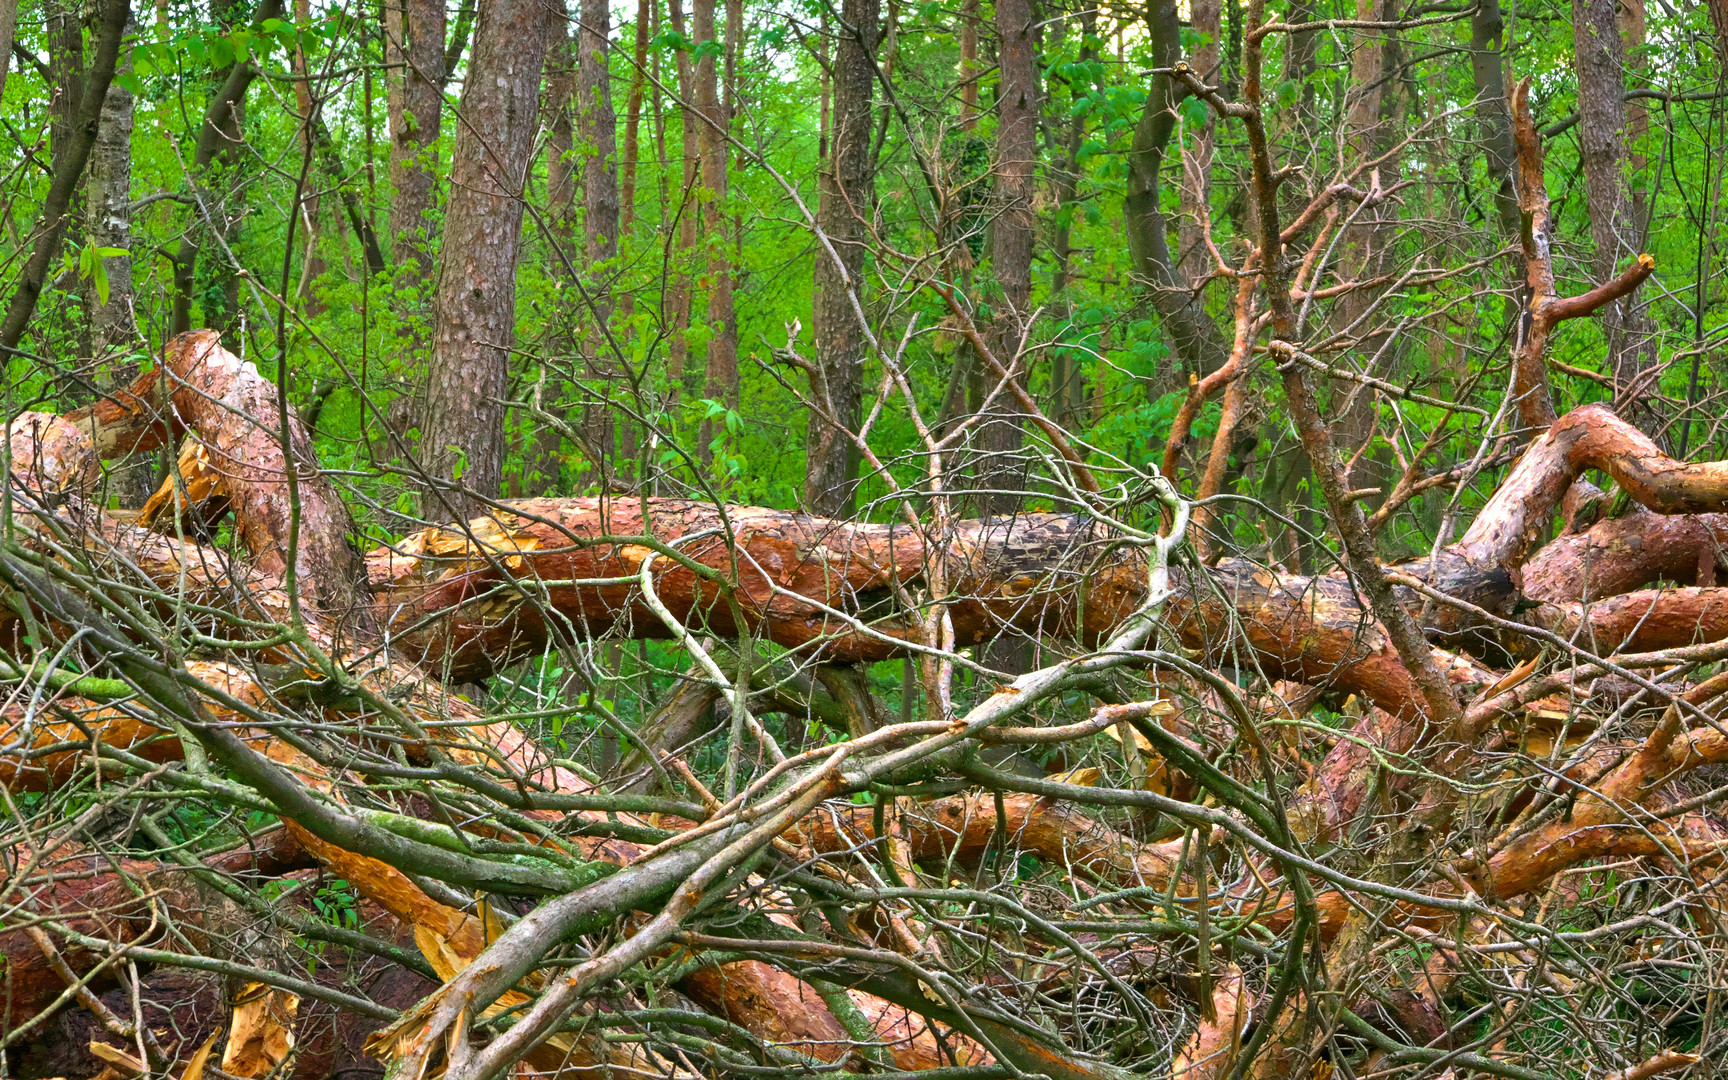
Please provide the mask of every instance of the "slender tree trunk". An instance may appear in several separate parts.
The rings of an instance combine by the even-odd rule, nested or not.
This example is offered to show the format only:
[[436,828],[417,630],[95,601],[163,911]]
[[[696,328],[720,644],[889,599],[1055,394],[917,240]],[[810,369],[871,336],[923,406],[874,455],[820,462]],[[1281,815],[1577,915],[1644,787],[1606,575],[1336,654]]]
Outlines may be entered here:
[[978,85],[979,73],[978,54],[979,0],[964,0],[959,16],[960,26],[960,58],[958,74],[961,106],[960,111],[960,124],[965,131],[975,130],[978,111]]
[[[422,501],[423,513],[443,519],[467,517],[501,488],[504,440],[502,398],[515,325],[515,278],[520,249],[523,193],[539,116],[539,85],[548,46],[562,13],[542,0],[496,0],[481,8],[460,109],[438,287],[437,317],[421,427],[423,464],[435,484]],[[436,490],[445,482],[458,483],[474,495]]]
[[[662,203],[668,206],[668,214],[677,214],[677,257],[669,272],[668,301],[672,322],[668,356],[669,376],[674,394],[681,400],[693,399],[701,393],[702,378],[690,361],[689,346],[698,209],[694,194],[699,171],[697,101],[696,81],[689,53],[681,48],[675,51],[680,121],[680,147],[683,183],[678,192],[675,206],[663,191]],[[668,0],[668,17],[673,31],[681,37],[689,37],[681,0]]]
[[[1169,246],[1162,200],[1161,173],[1166,148],[1174,128],[1174,108],[1178,100],[1175,86],[1167,76],[1151,76],[1148,98],[1135,131],[1127,159],[1128,171],[1123,206],[1129,251],[1137,283],[1149,290],[1150,299],[1180,365],[1192,373],[1205,374],[1224,364],[1229,347],[1203,308],[1179,280]],[[1180,27],[1175,0],[1152,0],[1148,12],[1153,61],[1157,67],[1168,68],[1181,58]],[[1175,387],[1174,365],[1159,373],[1148,383],[1148,395],[1154,397]]]
[[[992,235],[992,270],[1001,298],[988,330],[988,345],[1001,365],[1016,372],[1023,385],[1030,379],[1020,368],[1020,344],[1030,321],[1031,269],[1037,222],[1033,207],[1038,109],[1036,51],[1037,28],[1029,0],[997,0],[995,7],[999,69],[996,150],[996,192],[998,200]],[[996,414],[983,423],[980,441],[987,456],[978,477],[985,488],[1011,489],[1023,486],[1016,457],[1022,442],[1021,413],[1008,394],[997,396]],[[985,495],[979,502],[986,513],[1010,513],[1020,501],[1011,494]]]
[[[46,0],[43,5],[51,96],[48,105],[50,140],[50,168],[56,171],[63,166],[73,146],[84,83],[84,56],[81,5],[75,0]],[[76,288],[80,303],[67,309],[75,328],[74,340],[78,342],[79,360],[86,360],[95,353],[89,333],[90,317],[97,303],[89,281],[79,281]],[[85,245],[86,182],[75,187],[66,228],[65,246],[75,252]],[[73,387],[74,393],[88,392],[88,388]]]
[[[1612,279],[1615,267],[1638,255],[1641,238],[1626,182],[1625,48],[1617,18],[1617,0],[1573,0],[1574,53],[1578,82],[1579,139],[1594,256],[1591,269],[1598,283]],[[1648,317],[1637,314],[1634,298],[1616,300],[1603,309],[1603,323],[1608,341],[1608,360],[1615,384],[1615,407],[1644,430],[1653,431],[1659,418],[1643,376],[1653,362],[1654,328]]]
[[[1390,122],[1396,95],[1392,88],[1395,66],[1388,36],[1370,31],[1361,35],[1351,59],[1351,91],[1346,114],[1346,141],[1354,160],[1377,158],[1392,149],[1398,136]],[[1357,216],[1356,223],[1344,232],[1340,264],[1348,279],[1358,281],[1378,276],[1389,268],[1395,234],[1396,203],[1388,199]],[[1339,445],[1356,449],[1372,438],[1376,419],[1376,398],[1355,384],[1337,380],[1334,384],[1335,401],[1354,401],[1343,414],[1335,418],[1334,435]],[[1341,305],[1342,327],[1359,326],[1381,290],[1359,289],[1347,293]],[[1397,16],[1394,0],[1356,0],[1355,17],[1365,21],[1387,21]],[[1352,488],[1370,486],[1378,464],[1370,454],[1362,454],[1347,477]],[[1396,183],[1398,164],[1395,158],[1383,162],[1375,173],[1382,189]],[[1358,342],[1364,361],[1378,353],[1386,338],[1377,335]]]
[[833,151],[820,166],[818,221],[834,250],[819,245],[815,253],[813,323],[819,378],[811,388],[816,400],[829,415],[813,410],[809,418],[806,445],[805,505],[814,513],[841,517],[852,510],[858,454],[847,432],[858,426],[866,343],[854,301],[862,308],[867,223],[874,200],[874,171],[871,151],[874,75],[871,60],[877,46],[879,0],[844,0],[833,55]]
[[[1063,305],[1064,316],[1072,320],[1075,306],[1068,291],[1072,269],[1072,220],[1082,171],[1078,159],[1087,128],[1086,117],[1076,112],[1068,118],[1062,163],[1055,173],[1057,216],[1053,232],[1052,253],[1055,266],[1051,290],[1053,300]],[[1054,420],[1065,427],[1073,423],[1083,414],[1084,398],[1078,355],[1074,350],[1056,350],[1052,363],[1051,395]],[[1097,10],[1089,9],[1080,13],[1082,44],[1080,52],[1083,68],[1097,57],[1091,42],[1096,35]],[[1075,99],[1092,88],[1083,77],[1070,82],[1070,97]]]
[[[608,358],[604,329],[611,321],[613,305],[612,279],[618,253],[620,216],[616,145],[616,115],[612,104],[610,69],[610,13],[606,0],[582,0],[580,25],[576,37],[576,108],[582,140],[583,221],[589,274],[588,289],[594,303],[594,327],[585,350],[591,377],[599,382],[602,401],[610,395],[612,363]],[[609,457],[614,447],[614,414],[610,408],[588,404],[585,422],[589,432],[589,445]],[[604,473],[605,463],[595,462],[596,470]]]
[[18,0],[0,0],[0,95],[3,95],[6,76],[8,69],[16,29]]
[[[92,289],[91,330],[92,352],[98,370],[111,369],[102,381],[110,390],[130,380],[137,372],[129,357],[141,349],[133,303],[131,211],[130,196],[132,139],[135,105],[133,95],[117,80],[108,87],[88,168],[86,197],[89,241],[93,246],[125,252],[103,258],[107,293],[105,303],[99,291]],[[111,472],[110,490],[122,508],[141,507],[155,486],[155,463],[150,455],[136,455]],[[133,55],[127,47],[118,63],[118,73],[131,72]]]
[[[610,72],[610,15],[606,0],[582,0],[581,26],[577,39],[577,103],[586,155],[583,170],[585,236],[590,263],[608,263],[617,257],[620,225],[620,202],[616,150],[616,117],[612,102]],[[603,310],[610,309],[610,291],[596,284],[596,293]]]
[[1520,228],[1520,215],[1515,188],[1517,166],[1509,102],[1506,91],[1502,61],[1504,26],[1499,0],[1481,0],[1471,21],[1471,60],[1478,120],[1490,178],[1496,183],[1495,204],[1502,231],[1507,238],[1516,238]]
[[633,61],[629,92],[627,100],[623,156],[621,167],[621,233],[627,233],[635,220],[636,212],[635,202],[638,164],[640,160],[640,126],[648,60],[648,48],[653,0],[639,0],[634,30]]
[[[232,65],[223,76],[198,124],[191,178],[198,187],[197,196],[215,215],[221,214],[217,195],[208,185],[213,167],[220,159],[235,163],[239,160],[230,150],[238,146],[243,134],[241,124],[246,93],[260,72],[255,62],[248,58]],[[171,324],[177,334],[190,329],[201,234],[208,227],[194,216],[173,257],[174,294]],[[282,0],[263,0],[253,16],[256,22],[282,16]],[[223,311],[206,312],[208,322],[219,326],[226,321]],[[212,7],[220,22],[229,9]],[[237,224],[226,233],[230,242],[237,234]]]
[[[697,135],[705,197],[702,209],[703,233],[708,242],[707,276],[708,288],[707,320],[709,325],[706,357],[704,393],[707,398],[736,408],[739,393],[729,219],[726,210],[727,192],[728,144],[724,134],[729,127],[720,96],[719,69],[713,49],[707,49],[697,62],[695,74],[696,105],[700,116]],[[693,39],[700,45],[719,40],[715,19],[715,0],[695,0],[693,7]],[[700,447],[705,456],[715,436],[713,422],[703,422]]]
[[[567,23],[553,29],[545,71],[546,107],[549,114],[546,155],[548,221],[565,257],[580,266],[579,254],[572,246],[578,219],[578,178],[574,114],[577,104],[575,55],[577,28]],[[554,254],[550,259],[550,271],[556,278],[564,279],[562,260]]]
[[70,219],[73,198],[96,139],[102,107],[117,64],[130,11],[128,0],[110,0],[104,5],[96,33],[89,77],[80,90],[81,108],[66,143],[66,154],[54,168],[29,253],[0,327],[0,353],[16,350],[33,314],[48,272],[58,257]]
[[[1188,141],[1183,150],[1183,170],[1180,188],[1181,217],[1179,226],[1178,283],[1185,283],[1201,279],[1212,270],[1213,260],[1205,244],[1202,221],[1208,217],[1215,128],[1212,110],[1206,109],[1201,124],[1187,129]],[[1222,0],[1191,0],[1191,27],[1199,41],[1193,51],[1190,64],[1208,84],[1217,85],[1221,74]]]
[[[98,360],[126,352],[134,336],[130,186],[134,99],[130,91],[116,81],[108,88],[88,168],[87,189],[89,238],[95,246],[128,252],[104,259],[107,296],[105,304],[98,295],[92,308],[92,340]],[[131,49],[126,49],[118,65],[120,73],[129,73],[132,66]]]
[[49,76],[53,83],[48,108],[50,120],[50,167],[56,169],[66,160],[75,140],[74,132],[77,127],[84,87],[84,55],[80,4],[75,0],[45,0],[44,9]]
[[435,178],[438,172],[437,143],[440,133],[446,66],[446,9],[444,0],[386,0],[385,53],[390,67],[386,76],[392,195],[389,212],[393,261],[399,269],[413,269],[423,277],[432,272],[432,214],[435,204]]

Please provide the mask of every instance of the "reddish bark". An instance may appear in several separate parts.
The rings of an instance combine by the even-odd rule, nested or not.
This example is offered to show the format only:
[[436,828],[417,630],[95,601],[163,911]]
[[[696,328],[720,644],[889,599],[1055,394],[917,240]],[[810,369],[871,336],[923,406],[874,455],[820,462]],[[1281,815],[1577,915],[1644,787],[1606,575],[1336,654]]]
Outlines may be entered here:
[[[132,942],[148,931],[162,931],[164,918],[194,937],[212,926],[220,912],[200,884],[183,867],[143,860],[121,860],[117,864],[97,855],[80,853],[59,857],[51,855],[32,878],[13,886],[22,889],[26,914],[62,921],[76,931],[121,943]],[[23,929],[0,932],[0,954],[7,958],[8,993],[3,1017],[6,1030],[14,1029],[54,1001],[67,987]],[[259,845],[242,847],[205,860],[205,865],[218,872],[267,880],[308,864],[307,854],[287,829],[268,833]],[[87,972],[99,958],[78,947],[63,947],[60,954],[76,972]],[[9,887],[7,904],[20,903],[20,896]],[[14,885],[0,876],[0,887]]]
[[1639,508],[1624,517],[1599,521],[1584,532],[1561,536],[1534,553],[1523,568],[1524,591],[1530,598],[1556,602],[1589,602],[1636,590],[1659,580],[1707,586],[1715,584],[1717,565],[1728,562],[1728,514],[1664,515]]

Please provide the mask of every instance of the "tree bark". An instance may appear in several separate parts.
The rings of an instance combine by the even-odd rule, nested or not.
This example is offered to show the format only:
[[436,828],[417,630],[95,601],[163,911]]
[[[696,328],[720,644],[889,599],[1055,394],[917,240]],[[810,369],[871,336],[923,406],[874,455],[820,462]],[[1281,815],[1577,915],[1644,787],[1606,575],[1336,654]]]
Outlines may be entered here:
[[1509,238],[1519,234],[1520,219],[1516,185],[1517,158],[1512,127],[1512,120],[1502,64],[1504,25],[1499,0],[1481,0],[1471,20],[1471,63],[1476,96],[1476,114],[1481,130],[1489,177],[1496,183],[1494,199],[1502,232]]
[[[50,169],[57,172],[62,169],[74,147],[85,82],[83,33],[81,5],[75,0],[48,0],[43,4],[51,97],[48,104],[50,141]],[[69,209],[66,244],[75,250],[83,245],[84,192],[81,184]],[[87,294],[83,299],[86,314],[96,305]]]
[[[695,256],[700,212],[696,187],[701,168],[698,127],[703,123],[698,119],[700,94],[688,49],[674,49],[681,128],[680,149],[683,183],[678,190],[675,204],[668,198],[667,216],[677,220],[678,265],[669,273],[668,298],[671,326],[668,354],[668,375],[674,398],[685,402],[700,394],[702,380],[690,359],[689,338],[695,283]],[[668,0],[668,18],[673,32],[686,39],[689,35],[681,0]]]
[[[1215,127],[1212,111],[1208,109],[1201,114],[1205,118],[1197,125],[1190,125],[1186,132],[1188,143],[1183,147],[1180,192],[1181,211],[1177,260],[1180,281],[1201,280],[1213,270],[1214,261],[1206,245],[1202,222],[1209,218]],[[1191,54],[1190,66],[1208,85],[1217,85],[1221,72],[1222,0],[1193,0],[1190,14],[1191,28],[1200,40]]]
[[3,95],[6,76],[9,67],[16,28],[17,18],[18,0],[0,0],[0,95]]
[[[1230,349],[1191,291],[1189,284],[1178,277],[1170,250],[1162,203],[1160,170],[1174,126],[1174,108],[1179,99],[1176,86],[1168,76],[1150,76],[1147,101],[1137,124],[1127,158],[1128,171],[1123,206],[1130,255],[1137,283],[1147,290],[1176,359],[1148,383],[1148,392],[1153,397],[1176,386],[1169,376],[1178,365],[1202,376],[1224,364]],[[1181,58],[1180,25],[1174,0],[1155,0],[1147,9],[1154,65],[1168,68]]]
[[[728,132],[731,128],[720,99],[719,67],[713,47],[707,48],[696,62],[694,74],[697,117],[697,140],[705,199],[701,205],[702,233],[707,240],[708,330],[704,386],[704,396],[729,408],[737,407],[739,390],[736,350],[736,327],[733,294],[731,224],[727,209]],[[699,47],[709,43],[720,43],[716,20],[716,0],[694,0],[692,11],[692,37]],[[705,457],[718,431],[711,420],[703,421],[699,451]],[[722,48],[736,48],[737,42],[726,42]]]
[[[110,84],[101,114],[96,141],[91,153],[87,186],[89,242],[96,247],[118,249],[125,253],[104,259],[107,294],[106,303],[92,291],[91,335],[97,361],[127,352],[134,333],[130,188],[134,100],[131,91],[117,82]],[[130,48],[118,64],[118,74],[129,74],[133,65]]]
[[15,352],[23,336],[71,221],[74,198],[97,135],[101,111],[119,59],[125,30],[130,18],[129,0],[107,0],[103,7],[89,70],[91,76],[80,87],[80,108],[68,138],[64,158],[58,154],[31,247],[16,288],[0,326],[0,352]]
[[[1598,283],[1608,282],[1623,259],[1637,257],[1642,240],[1626,181],[1625,48],[1617,18],[1618,0],[1573,0],[1574,57],[1578,81],[1579,139],[1594,256],[1590,267]],[[1628,297],[1605,306],[1602,325],[1608,342],[1607,361],[1614,380],[1616,408],[1648,431],[1661,420],[1652,402],[1649,371],[1656,362],[1653,322]]]
[[[191,171],[197,197],[215,214],[220,209],[209,205],[213,196],[205,186],[211,165],[241,139],[240,117],[247,91],[261,71],[251,59],[233,64],[212,97],[199,123]],[[173,257],[174,291],[172,326],[176,334],[190,330],[197,263],[200,252],[198,237],[205,224],[197,219],[204,215],[195,212],[194,220],[181,240]],[[255,14],[255,22],[280,17],[283,12],[282,0],[263,0]]]
[[847,0],[842,4],[833,55],[830,153],[819,164],[818,224],[833,250],[819,243],[815,252],[813,327],[819,378],[813,378],[812,393],[822,410],[812,410],[807,427],[804,503],[811,512],[827,516],[849,515],[854,503],[858,452],[849,435],[858,427],[866,349],[864,329],[858,321],[864,305],[863,273],[871,212],[875,199],[871,138],[873,117],[874,62],[878,35],[879,0]]
[[428,517],[466,516],[501,489],[504,443],[502,398],[515,328],[516,272],[520,250],[524,187],[539,116],[539,85],[548,47],[563,13],[543,0],[504,0],[481,8],[463,93],[453,161],[438,292],[437,320],[427,378],[421,449],[430,484],[421,502]]
[[[987,343],[998,363],[1023,382],[1029,381],[1021,362],[1021,342],[1030,329],[1032,260],[1038,226],[1033,206],[1037,145],[1038,100],[1037,75],[1037,28],[1029,0],[997,0],[995,7],[999,76],[995,156],[996,204],[991,239],[991,265],[1000,298],[988,329]],[[1023,440],[1022,415],[1011,394],[998,395],[995,413],[983,421],[978,438],[984,455],[978,467],[978,486],[997,491],[983,494],[978,503],[985,514],[1013,512],[1021,500],[1012,491],[1025,486],[1018,454]]]
[[[610,70],[610,12],[605,0],[582,0],[581,19],[576,39],[577,55],[576,90],[577,114],[585,148],[583,172],[585,236],[589,263],[607,263],[617,257],[620,209],[616,151],[616,117],[612,102]],[[595,296],[604,313],[611,307],[610,289],[596,285]]]
[[391,67],[387,73],[387,104],[390,134],[390,174],[392,193],[389,214],[393,260],[399,269],[413,269],[423,281],[432,273],[433,212],[438,164],[436,159],[445,84],[446,8],[444,0],[386,0],[385,55]]
[[636,194],[637,172],[640,159],[640,125],[647,70],[651,18],[655,0],[639,0],[634,29],[633,59],[629,93],[627,99],[623,156],[621,167],[621,231],[627,235],[636,217]]

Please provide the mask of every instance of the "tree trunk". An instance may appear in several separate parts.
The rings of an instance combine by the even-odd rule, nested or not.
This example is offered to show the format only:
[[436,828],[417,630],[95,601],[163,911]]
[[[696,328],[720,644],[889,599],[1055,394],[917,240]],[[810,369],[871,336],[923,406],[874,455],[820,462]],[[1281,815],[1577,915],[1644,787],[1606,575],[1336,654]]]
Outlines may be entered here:
[[960,96],[960,124],[965,131],[975,130],[978,111],[978,80],[980,76],[978,60],[978,28],[980,20],[978,0],[964,0],[959,14],[960,30],[960,57],[958,73]]
[[[231,66],[216,89],[199,123],[191,172],[193,182],[199,186],[198,197],[209,203],[215,199],[206,185],[212,165],[238,143],[242,136],[240,121],[247,91],[260,72],[253,60],[243,60]],[[191,315],[200,245],[198,237],[205,226],[195,218],[180,242],[173,258],[174,290],[172,325],[177,334],[191,329]],[[255,14],[255,22],[281,17],[283,9],[281,0],[263,0]]]
[[421,504],[428,517],[465,516],[501,490],[504,441],[502,398],[515,327],[516,271],[520,248],[524,186],[539,117],[539,86],[547,49],[561,13],[536,0],[501,0],[481,8],[463,94],[453,161],[438,292],[437,320],[427,380],[421,446],[430,485]]
[[[705,197],[701,208],[703,236],[707,239],[708,327],[704,390],[705,397],[733,409],[737,406],[739,389],[736,355],[736,328],[733,298],[731,224],[727,215],[728,121],[720,98],[719,69],[713,48],[703,50],[695,66],[695,103],[698,111],[697,140]],[[714,0],[695,0],[693,5],[692,36],[699,46],[719,41]],[[706,457],[718,430],[712,421],[703,421],[699,451]],[[736,48],[737,42],[727,42],[725,48]]]
[[[583,174],[585,233],[589,263],[608,263],[618,255],[620,204],[616,152],[616,117],[612,102],[610,71],[610,12],[605,0],[582,0],[581,21],[577,39],[576,101],[585,150]],[[610,308],[610,290],[595,283],[594,292],[603,314]]]
[[3,96],[5,81],[8,69],[15,35],[17,19],[18,0],[0,0],[0,96]]
[[639,0],[635,22],[632,71],[626,113],[623,159],[621,165],[621,232],[628,233],[636,215],[635,201],[638,164],[640,160],[640,129],[645,77],[648,67],[648,50],[651,15],[655,0]]
[[[574,111],[577,107],[576,70],[575,62],[577,27],[570,25],[554,28],[545,73],[547,121],[546,187],[548,225],[561,246],[562,254],[577,266],[582,265],[579,255],[571,246],[577,223],[577,168]],[[557,253],[549,255],[549,271],[566,285],[564,268]]]
[[[1057,213],[1051,252],[1055,264],[1051,288],[1052,298],[1063,305],[1064,317],[1073,319],[1074,303],[1068,291],[1072,269],[1072,222],[1082,169],[1078,161],[1087,128],[1087,117],[1073,114],[1068,120],[1062,162],[1055,175]],[[1084,409],[1084,388],[1077,351],[1058,350],[1053,358],[1051,388],[1053,419],[1065,427],[1080,423]],[[1080,12],[1082,69],[1096,59],[1096,50],[1091,43],[1097,32],[1097,10]],[[1076,75],[1069,83],[1071,101],[1093,89],[1089,77]]]
[[[57,172],[63,167],[73,149],[84,87],[84,55],[81,5],[75,0],[48,0],[44,3],[45,29],[52,97],[49,102],[50,168]],[[84,191],[75,191],[66,230],[66,245],[75,251],[83,246]],[[84,299],[85,314],[94,308],[94,299],[86,295]]]
[[[1594,257],[1590,266],[1598,284],[1613,279],[1615,267],[1638,255],[1641,239],[1626,181],[1625,49],[1617,17],[1617,0],[1573,0],[1575,62],[1578,81],[1579,140]],[[1646,374],[1655,362],[1655,327],[1647,315],[1640,314],[1632,297],[1609,303],[1603,310],[1603,326],[1608,343],[1607,362],[1614,379],[1616,408],[1642,428],[1653,431],[1659,420]]]
[[[111,84],[103,104],[95,145],[92,149],[87,184],[89,241],[96,247],[122,250],[127,253],[104,258],[107,300],[95,295],[92,313],[92,338],[97,361],[126,353],[134,337],[130,187],[134,100],[131,92],[118,82]],[[132,58],[129,48],[119,63],[120,74],[131,72]]]
[[[993,275],[1000,294],[987,334],[987,344],[1001,366],[1015,373],[1022,384],[1030,380],[1020,365],[1021,341],[1029,329],[1032,260],[1037,224],[1033,204],[1037,146],[1037,29],[1028,0],[1000,0],[995,4],[999,73],[995,179],[997,203],[991,238]],[[1023,438],[1021,411],[1010,394],[1001,394],[978,434],[983,453],[978,472],[979,486],[999,492],[983,494],[978,503],[984,514],[1013,512],[1021,500],[1010,492],[1024,486],[1018,454]]]
[[444,0],[386,0],[385,59],[394,66],[387,73],[387,102],[390,136],[390,172],[392,195],[389,211],[393,261],[399,269],[412,269],[421,281],[429,277],[433,269],[432,247],[437,145],[440,132],[445,78],[446,8]]
[[[1187,142],[1183,149],[1183,168],[1180,189],[1181,211],[1177,259],[1178,281],[1189,282],[1202,279],[1212,271],[1215,262],[1206,246],[1202,222],[1209,217],[1215,121],[1211,109],[1206,109],[1201,115],[1204,119],[1186,130]],[[1189,64],[1208,85],[1218,85],[1221,73],[1222,0],[1193,0],[1191,7],[1191,27],[1199,39]]]
[[[699,210],[695,190],[701,162],[698,147],[698,89],[688,50],[676,49],[675,56],[681,128],[680,149],[683,183],[678,190],[676,206],[668,205],[668,216],[676,216],[678,263],[669,273],[668,304],[672,324],[668,352],[668,379],[674,399],[686,402],[699,394],[702,381],[689,356],[689,334],[693,303],[695,251]],[[689,37],[681,0],[668,0],[668,14],[673,32],[683,37]]]
[[[1130,255],[1137,283],[1147,289],[1179,365],[1202,376],[1222,365],[1229,355],[1228,345],[1177,272],[1169,247],[1162,203],[1160,172],[1174,125],[1174,108],[1178,100],[1176,87],[1166,75],[1150,76],[1149,94],[1130,147],[1123,206]],[[1157,67],[1170,67],[1181,58],[1179,19],[1174,0],[1153,0],[1148,12],[1153,61]],[[1169,365],[1148,383],[1148,395],[1154,397],[1175,388],[1174,371],[1176,364]]]
[[1471,63],[1476,96],[1476,114],[1482,130],[1482,139],[1490,179],[1496,183],[1494,198],[1501,229],[1507,237],[1517,237],[1521,225],[1516,191],[1516,156],[1509,103],[1502,65],[1504,26],[1499,0],[1481,0],[1471,21]]
[[[1351,58],[1351,94],[1346,117],[1346,140],[1354,160],[1372,160],[1390,151],[1396,137],[1388,120],[1394,99],[1389,38],[1368,31],[1361,36]],[[1339,265],[1347,280],[1359,281],[1375,277],[1387,270],[1396,227],[1391,218],[1397,205],[1391,200],[1383,200],[1360,213],[1344,233]],[[1354,383],[1333,381],[1334,410],[1344,410],[1334,418],[1334,439],[1353,454],[1373,438],[1377,417],[1377,397]],[[1359,288],[1345,294],[1339,328],[1358,327],[1381,290]],[[1356,0],[1356,18],[1370,23],[1395,18],[1393,0]],[[1371,485],[1378,464],[1369,453],[1361,453],[1346,479],[1352,489]],[[1369,337],[1358,341],[1358,351],[1364,364],[1377,354],[1385,338]],[[1396,159],[1387,159],[1373,176],[1383,188],[1396,182]]]
[[819,408],[808,417],[804,502],[811,512],[831,516],[847,515],[853,507],[858,453],[848,434],[858,427],[866,346],[864,330],[859,321],[864,299],[862,275],[874,196],[874,170],[871,149],[874,77],[872,58],[877,48],[879,0],[847,0],[841,7],[833,56],[833,97],[831,153],[819,166],[819,224],[833,250],[819,243],[815,254],[813,324],[819,378],[811,389]]
[[128,0],[109,0],[103,7],[88,79],[80,90],[80,109],[68,139],[64,158],[54,167],[30,252],[0,327],[0,353],[16,349],[33,314],[49,270],[57,258],[70,220],[74,196],[96,139],[101,110],[119,58],[124,31],[131,15]]

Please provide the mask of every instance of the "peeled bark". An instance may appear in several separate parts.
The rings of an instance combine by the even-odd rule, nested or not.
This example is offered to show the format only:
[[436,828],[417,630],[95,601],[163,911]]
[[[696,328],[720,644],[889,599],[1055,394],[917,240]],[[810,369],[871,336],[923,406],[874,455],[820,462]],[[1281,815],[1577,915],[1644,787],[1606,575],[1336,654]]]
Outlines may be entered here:
[[[225,351],[212,331],[198,331],[177,337],[168,347],[164,363],[172,388],[168,399],[177,425],[197,434],[208,451],[213,468],[221,477],[220,492],[235,508],[241,537],[265,574],[283,574],[292,549],[296,585],[338,621],[359,614],[365,586],[363,568],[350,538],[359,532],[346,505],[329,479],[319,473],[316,453],[292,406],[286,406],[289,425],[286,454],[278,425],[276,385],[264,379],[254,366]],[[290,466],[296,475],[297,531],[290,528],[296,513],[286,481]]]
[[[100,856],[70,850],[52,854],[35,868],[38,875],[55,875],[30,886],[25,908],[31,915],[56,919],[77,931],[124,944],[160,927],[161,915],[166,912],[184,932],[215,931],[220,909],[190,871],[180,867],[142,860],[121,860],[118,865]],[[7,957],[8,992],[0,1023],[9,1033],[47,1007],[66,989],[66,982],[23,930],[0,931],[0,954]],[[211,870],[265,881],[310,863],[299,843],[287,829],[275,829],[259,844],[249,844],[204,860]],[[61,949],[63,959],[79,974],[89,971],[99,958],[80,948]],[[0,887],[20,885],[0,874]],[[12,893],[9,904],[18,902],[18,893]],[[113,977],[97,981],[98,988]]]
[[500,491],[503,469],[505,380],[515,329],[516,271],[520,251],[524,185],[539,117],[538,100],[542,68],[559,13],[538,0],[507,0],[482,6],[459,113],[438,288],[437,320],[427,377],[420,449],[429,484],[421,499],[426,516],[466,518]]

